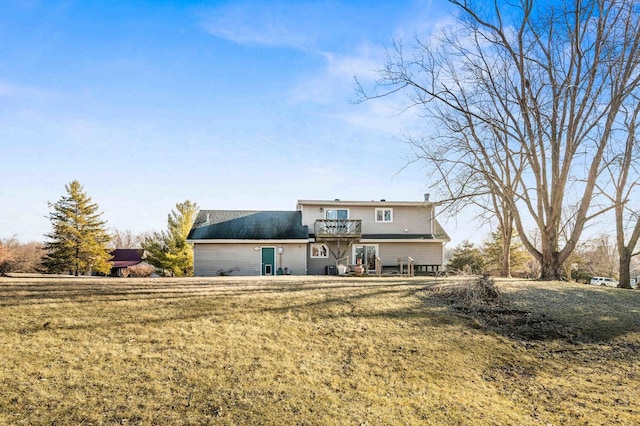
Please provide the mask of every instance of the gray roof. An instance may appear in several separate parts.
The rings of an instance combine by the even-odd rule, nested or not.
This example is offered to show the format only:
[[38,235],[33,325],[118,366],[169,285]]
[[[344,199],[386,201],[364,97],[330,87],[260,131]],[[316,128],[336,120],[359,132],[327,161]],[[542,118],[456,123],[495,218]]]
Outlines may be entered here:
[[450,241],[450,237],[449,236],[441,225],[438,221],[439,220],[435,220],[434,233],[434,238],[443,240]]
[[265,240],[300,239],[308,240],[308,226],[302,226],[301,215],[300,211],[248,211],[226,210],[200,210],[195,220],[187,239],[191,240],[224,239]]

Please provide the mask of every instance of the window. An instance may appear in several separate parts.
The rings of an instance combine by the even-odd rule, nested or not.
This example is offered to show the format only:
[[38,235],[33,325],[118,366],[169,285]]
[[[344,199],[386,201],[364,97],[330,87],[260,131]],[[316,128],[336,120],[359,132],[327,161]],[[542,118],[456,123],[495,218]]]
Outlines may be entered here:
[[328,247],[324,244],[312,244],[311,247],[310,257],[315,258],[328,258]]
[[330,220],[344,220],[348,219],[349,215],[349,211],[346,209],[328,209],[326,210],[325,211],[325,219]]
[[389,208],[376,208],[375,211],[376,218],[375,219],[376,222],[393,222],[393,209]]

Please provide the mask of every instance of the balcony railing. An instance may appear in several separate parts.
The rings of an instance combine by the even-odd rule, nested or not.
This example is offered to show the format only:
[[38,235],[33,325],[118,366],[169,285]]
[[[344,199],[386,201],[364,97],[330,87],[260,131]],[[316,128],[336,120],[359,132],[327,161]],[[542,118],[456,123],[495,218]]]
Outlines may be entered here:
[[332,239],[347,238],[360,238],[362,234],[361,227],[361,220],[350,220],[341,219],[337,220],[316,220],[314,227],[314,231],[316,238]]

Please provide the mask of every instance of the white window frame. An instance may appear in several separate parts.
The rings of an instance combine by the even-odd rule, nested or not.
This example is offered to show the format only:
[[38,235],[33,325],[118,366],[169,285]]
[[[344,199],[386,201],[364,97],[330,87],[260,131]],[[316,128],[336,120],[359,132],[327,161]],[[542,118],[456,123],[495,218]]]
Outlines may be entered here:
[[[350,218],[350,209],[346,208],[325,208],[324,211],[324,219],[327,220],[349,220]],[[336,217],[337,215],[337,211],[340,210],[346,211],[347,215],[347,218],[345,219],[329,219],[327,216],[330,211],[336,211]]]
[[313,258],[328,258],[329,256],[329,252],[328,247],[326,244],[318,243],[313,243],[310,247],[310,257]]
[[[390,208],[387,207],[383,208],[376,208],[375,211],[375,222],[378,223],[393,223],[393,208]],[[389,220],[385,220],[385,211],[389,211]],[[382,220],[378,220],[378,213],[382,211]]]

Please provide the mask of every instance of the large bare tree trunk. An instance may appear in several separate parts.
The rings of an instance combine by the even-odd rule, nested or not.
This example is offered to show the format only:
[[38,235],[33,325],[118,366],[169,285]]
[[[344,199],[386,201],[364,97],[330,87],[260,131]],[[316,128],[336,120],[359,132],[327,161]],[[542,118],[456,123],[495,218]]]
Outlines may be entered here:
[[561,280],[563,277],[562,271],[563,267],[563,263],[560,259],[559,252],[556,251],[547,246],[545,246],[542,251],[541,268],[541,274],[540,278],[543,280]]
[[630,274],[631,252],[626,248],[620,252],[619,267],[619,287],[622,288],[631,289],[630,278]]

